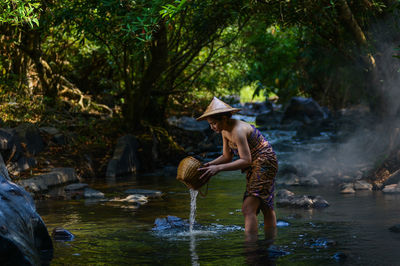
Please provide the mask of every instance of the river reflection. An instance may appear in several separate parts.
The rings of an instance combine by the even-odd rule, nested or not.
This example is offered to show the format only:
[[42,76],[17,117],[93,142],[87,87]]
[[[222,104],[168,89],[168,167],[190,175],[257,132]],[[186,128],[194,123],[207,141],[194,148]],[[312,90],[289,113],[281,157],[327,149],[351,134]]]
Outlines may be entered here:
[[322,210],[313,210],[276,208],[278,220],[288,221],[279,223],[278,232],[272,245],[263,234],[262,215],[258,216],[260,224],[258,239],[252,242],[245,241],[243,226],[243,217],[240,211],[244,178],[239,172],[219,174],[210,181],[208,197],[197,197],[197,223],[194,227],[193,234],[189,234],[189,227],[179,232],[170,232],[156,233],[152,231],[155,219],[172,215],[188,220],[190,213],[190,195],[186,188],[172,177],[148,177],[144,179],[132,178],[116,182],[111,188],[100,181],[90,184],[93,188],[103,191],[109,199],[122,195],[124,190],[131,188],[156,189],[165,193],[162,199],[152,199],[147,204],[135,209],[127,208],[126,204],[110,204],[101,201],[88,203],[78,200],[49,200],[37,202],[37,209],[51,232],[55,227],[63,227],[75,235],[74,240],[66,243],[56,243],[52,265],[94,265],[99,264],[122,265],[153,264],[174,265],[240,265],[253,264],[272,265],[276,264],[333,265],[340,263],[350,265],[398,265],[398,248],[400,244],[400,235],[389,231],[388,227],[399,223],[399,195],[386,195],[379,192],[367,191],[350,195],[343,195],[331,187],[307,188],[291,188],[296,194],[321,195],[330,203],[330,207]]

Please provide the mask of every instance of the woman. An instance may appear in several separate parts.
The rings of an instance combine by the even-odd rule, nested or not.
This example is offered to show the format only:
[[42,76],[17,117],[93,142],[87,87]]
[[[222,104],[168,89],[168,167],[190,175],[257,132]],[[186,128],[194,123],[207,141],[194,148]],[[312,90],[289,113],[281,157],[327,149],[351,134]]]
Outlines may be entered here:
[[[260,210],[264,213],[264,229],[266,233],[275,232],[276,224],[276,216],[273,208],[274,190],[274,182],[278,167],[276,155],[269,143],[255,127],[245,122],[231,118],[232,114],[241,110],[233,107],[214,97],[212,101],[203,114],[196,120],[207,120],[213,130],[218,133],[222,133],[223,143],[223,154],[216,159],[205,164],[199,171],[205,171],[200,178],[209,178],[221,171],[241,170],[246,173],[246,190],[243,200],[242,210],[245,220],[245,232],[247,236],[256,236],[258,231],[257,216]],[[234,155],[238,155],[239,159],[232,161]]]

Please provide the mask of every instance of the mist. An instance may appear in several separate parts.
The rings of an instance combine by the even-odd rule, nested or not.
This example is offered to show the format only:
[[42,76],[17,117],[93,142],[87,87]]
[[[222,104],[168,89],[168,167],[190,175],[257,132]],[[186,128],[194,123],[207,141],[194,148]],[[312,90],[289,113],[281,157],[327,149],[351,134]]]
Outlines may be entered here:
[[380,175],[379,171],[386,171],[386,176],[399,168],[400,154],[399,150],[400,141],[400,59],[394,56],[400,54],[400,30],[399,19],[387,18],[384,22],[372,26],[369,37],[373,42],[375,49],[373,55],[376,65],[376,73],[379,85],[384,97],[386,112],[385,117],[374,115],[366,104],[347,109],[339,110],[336,128],[337,140],[334,144],[322,145],[309,152],[296,152],[288,159],[291,165],[295,165],[303,176],[313,176],[321,182],[334,181],[339,182],[363,179],[371,180]]

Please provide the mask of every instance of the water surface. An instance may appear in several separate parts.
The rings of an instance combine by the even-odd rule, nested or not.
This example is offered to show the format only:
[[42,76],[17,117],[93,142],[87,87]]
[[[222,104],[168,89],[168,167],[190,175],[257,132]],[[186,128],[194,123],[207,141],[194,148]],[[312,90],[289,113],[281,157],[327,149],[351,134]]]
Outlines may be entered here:
[[[63,227],[71,231],[76,237],[70,242],[55,242],[55,254],[52,265],[172,265],[244,265],[248,264],[305,265],[336,264],[359,265],[399,265],[398,250],[400,246],[400,234],[389,232],[388,227],[400,222],[399,195],[385,195],[380,192],[364,191],[351,195],[342,195],[334,188],[290,188],[293,192],[311,195],[322,195],[332,206],[319,210],[276,208],[278,220],[288,221],[289,226],[279,227],[277,238],[271,247],[263,240],[262,215],[259,216],[260,225],[259,240],[254,245],[244,242],[243,218],[240,210],[245,183],[244,176],[239,172],[225,172],[211,178],[207,198],[197,197],[197,216],[193,234],[189,234],[189,227],[175,230],[158,232],[153,230],[155,219],[171,215],[189,220],[190,210],[190,192],[172,177],[132,177],[111,183],[99,180],[90,186],[106,193],[106,198],[122,197],[124,190],[131,188],[156,189],[165,193],[161,199],[152,199],[145,205],[138,207],[131,204],[107,202],[51,200],[37,202],[38,211],[44,220],[50,232],[54,227]],[[337,259],[334,254],[344,254],[342,259]]]

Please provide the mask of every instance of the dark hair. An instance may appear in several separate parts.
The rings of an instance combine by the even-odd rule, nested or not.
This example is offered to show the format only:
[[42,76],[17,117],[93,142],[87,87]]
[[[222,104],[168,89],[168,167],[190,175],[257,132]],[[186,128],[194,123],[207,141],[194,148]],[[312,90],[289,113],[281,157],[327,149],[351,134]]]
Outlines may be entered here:
[[224,117],[229,118],[233,117],[232,116],[232,112],[223,112],[225,113],[220,113],[213,115],[209,116],[209,117],[219,121],[223,119]]

